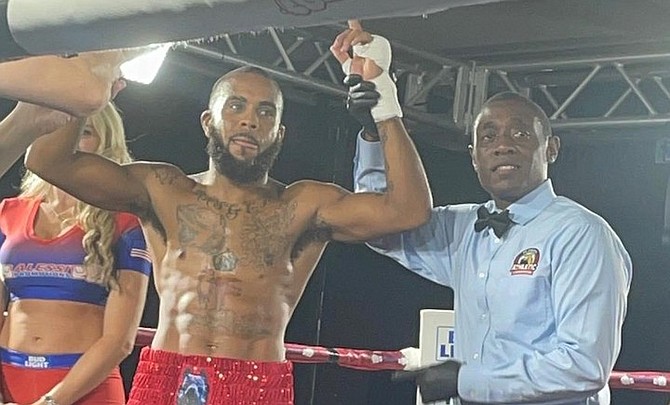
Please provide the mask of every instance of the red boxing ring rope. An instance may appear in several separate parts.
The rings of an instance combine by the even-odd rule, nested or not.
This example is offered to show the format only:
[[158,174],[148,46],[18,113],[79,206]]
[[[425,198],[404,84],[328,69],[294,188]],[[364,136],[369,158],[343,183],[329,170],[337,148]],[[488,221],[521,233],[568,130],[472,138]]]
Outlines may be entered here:
[[[315,364],[324,363],[337,364],[343,367],[368,371],[395,370],[403,370],[408,361],[404,354],[400,351],[386,351],[340,348],[328,348],[320,346],[314,346],[291,343],[286,343],[286,358],[296,363],[310,363]],[[670,373],[658,371],[614,371],[610,375],[609,386],[614,389],[626,389],[663,392],[670,392],[669,380],[670,382]],[[154,329],[140,327],[136,336],[135,346],[141,347],[150,345],[155,333]]]
[[621,389],[642,390],[647,391],[666,392],[670,392],[670,386],[668,386],[668,382],[670,379],[670,373],[658,371],[612,371],[609,381],[610,388]]
[[[285,343],[287,359],[296,363],[310,363],[314,364],[325,363],[337,364],[341,366],[354,369],[371,371],[376,370],[403,370],[407,361],[405,355],[399,351],[380,351],[340,348],[330,348],[290,343]],[[155,329],[140,327],[136,336],[135,346],[141,347],[150,345],[155,333]]]

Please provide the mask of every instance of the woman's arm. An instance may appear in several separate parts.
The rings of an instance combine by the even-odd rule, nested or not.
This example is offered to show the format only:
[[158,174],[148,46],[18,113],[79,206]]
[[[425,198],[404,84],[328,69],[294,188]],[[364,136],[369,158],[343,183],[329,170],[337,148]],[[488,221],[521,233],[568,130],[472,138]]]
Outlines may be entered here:
[[[0,279],[0,303],[2,311],[2,315],[0,317],[0,331],[4,326],[5,317],[4,313],[6,310],[8,302],[8,297],[7,290],[5,285],[4,280]],[[0,405],[4,404],[4,399],[1,392],[0,395]],[[2,240],[4,243],[4,236],[2,236]],[[0,375],[0,379],[2,379],[2,375]]]
[[[148,282],[148,277],[138,271],[126,270],[120,270],[118,284],[110,293],[105,310],[103,334],[100,339],[89,348],[71,369],[65,378],[45,395],[49,394],[58,405],[70,405],[94,389],[107,378],[112,371],[132,350],[144,305]],[[46,405],[43,399],[32,405]]]
[[49,133],[66,124],[72,117],[65,113],[59,111],[47,109],[34,105],[20,102],[13,111],[0,122],[0,176],[4,175],[27,149],[30,144],[40,136]]

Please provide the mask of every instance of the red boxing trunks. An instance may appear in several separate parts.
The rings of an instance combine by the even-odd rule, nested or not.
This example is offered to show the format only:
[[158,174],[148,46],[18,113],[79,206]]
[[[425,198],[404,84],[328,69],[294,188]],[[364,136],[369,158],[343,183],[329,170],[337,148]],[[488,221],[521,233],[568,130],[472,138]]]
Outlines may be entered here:
[[[1,381],[0,388],[5,402],[15,402],[21,404],[31,404],[38,400],[64,379],[70,369],[82,355],[78,354],[31,355],[8,349],[0,348],[0,356],[2,361],[0,365]],[[125,405],[125,396],[122,378],[117,367],[100,385],[79,400],[73,405]]]
[[266,362],[248,361],[196,355],[182,355],[177,353],[150,349],[145,346],[140,355],[140,360],[134,378],[128,405],[287,405],[293,405],[293,387],[292,362]]

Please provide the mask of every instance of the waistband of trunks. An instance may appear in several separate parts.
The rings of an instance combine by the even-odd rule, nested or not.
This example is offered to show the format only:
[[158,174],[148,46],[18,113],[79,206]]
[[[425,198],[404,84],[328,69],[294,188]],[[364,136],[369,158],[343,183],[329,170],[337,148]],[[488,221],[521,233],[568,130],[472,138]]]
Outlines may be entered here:
[[6,348],[0,348],[0,359],[3,364],[7,364],[25,368],[38,369],[71,368],[83,354],[79,353],[55,354],[30,354],[21,352]]

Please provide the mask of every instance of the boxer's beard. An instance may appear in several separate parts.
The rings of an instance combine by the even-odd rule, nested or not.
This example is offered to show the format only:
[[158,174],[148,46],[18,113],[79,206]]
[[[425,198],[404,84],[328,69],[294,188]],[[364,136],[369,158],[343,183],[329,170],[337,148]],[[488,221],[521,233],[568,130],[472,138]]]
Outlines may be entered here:
[[234,182],[240,184],[244,184],[254,182],[263,178],[269,171],[272,167],[281,149],[282,144],[282,140],[278,139],[264,151],[260,153],[252,160],[246,161],[237,159],[230,153],[228,148],[224,145],[219,132],[210,125],[210,134],[207,149],[208,154],[214,163],[215,168],[218,172]]

